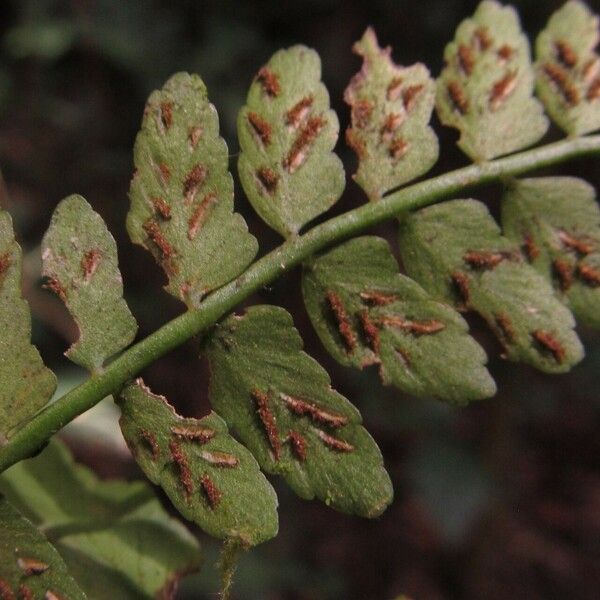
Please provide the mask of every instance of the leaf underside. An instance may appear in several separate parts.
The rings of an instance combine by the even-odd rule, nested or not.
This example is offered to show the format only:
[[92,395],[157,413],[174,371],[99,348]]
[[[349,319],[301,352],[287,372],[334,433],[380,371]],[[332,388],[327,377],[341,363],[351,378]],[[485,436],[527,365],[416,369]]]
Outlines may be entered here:
[[0,597],[4,600],[16,600],[16,598],[67,598],[71,600],[85,600],[85,595],[68,572],[67,565],[56,550],[28,519],[24,518],[5,498],[0,496]]
[[441,123],[457,128],[462,133],[457,145],[475,161],[488,160],[530,146],[539,140],[547,130],[548,121],[538,100],[533,97],[534,71],[531,64],[529,42],[522,32],[516,11],[510,6],[504,7],[495,1],[483,0],[473,16],[459,24],[454,41],[446,47],[444,57],[446,65],[437,81],[436,107]]
[[319,56],[315,51],[303,46],[296,46],[278,51],[260,71],[249,89],[246,104],[239,112],[237,127],[241,152],[238,163],[240,179],[245,192],[254,208],[264,221],[285,237],[296,234],[304,225],[330,208],[340,197],[345,185],[344,169],[340,160],[332,151],[338,137],[339,123],[335,112],[330,109],[328,92],[321,80],[321,65]]
[[107,359],[128,346],[133,340],[137,331],[137,324],[123,298],[123,284],[117,261],[117,247],[103,220],[81,196],[72,195],[61,202],[56,208],[49,228],[42,241],[43,275],[48,278],[47,286],[61,298],[76,321],[80,334],[79,338],[66,353],[72,361],[92,371],[98,371]]
[[600,39],[599,17],[591,12],[585,4],[576,0],[571,0],[551,16],[546,28],[539,35],[536,41],[536,86],[538,94],[552,120],[569,134],[580,135],[600,129],[600,56],[594,51]]
[[[16,508],[46,534],[67,564],[70,573],[89,596],[95,600],[136,600],[143,598],[170,597],[182,575],[199,568],[200,556],[198,543],[180,522],[170,517],[162,507],[148,484],[141,482],[101,481],[87,468],[74,463],[70,454],[62,444],[51,442],[45,450],[35,458],[20,462],[0,476],[0,490]],[[76,597],[66,594],[65,598]]]
[[368,432],[362,427],[360,413],[345,398],[332,389],[328,375],[318,363],[302,351],[302,341],[288,312],[275,306],[254,306],[241,316],[231,316],[216,328],[206,344],[206,351],[211,367],[210,396],[212,404],[252,452],[264,470],[281,475],[297,494],[306,499],[316,497],[333,507],[344,512],[370,517],[378,516],[392,500],[391,482],[384,468],[381,453]]
[[429,125],[435,99],[435,85],[426,66],[420,63],[407,67],[396,66],[391,58],[391,48],[380,49],[374,30],[369,28],[353,48],[354,52],[363,58],[362,70],[354,76],[345,91],[344,98],[351,108],[351,125],[346,132],[346,140],[358,156],[359,164],[357,172],[353,177],[371,200],[378,200],[386,192],[427,172],[437,160],[439,153],[437,136]]
[[217,112],[208,99],[205,85],[197,75],[178,73],[170,78],[161,90],[153,92],[149,97],[134,148],[135,170],[130,189],[131,207],[126,221],[131,240],[149,249],[170,278],[166,290],[192,307],[196,308],[205,294],[233,279],[251,263],[258,249],[257,241],[248,231],[244,219],[233,211],[233,181],[228,169],[228,151],[224,140],[220,137]]
[[511,360],[524,362],[546,372],[566,372],[583,357],[583,349],[575,332],[573,316],[556,296],[550,284],[525,261],[517,244],[502,236],[497,225],[484,204],[474,200],[454,200],[421,210],[407,217],[401,226],[400,237],[401,254],[408,273],[435,297],[461,308],[476,311],[487,321],[504,347],[506,356]]
[[15,241],[11,218],[8,213],[0,209],[0,446],[4,442],[13,428],[27,420],[46,404],[56,389],[56,379],[53,373],[45,367],[37,349],[30,343],[31,329],[31,318],[27,302],[21,297],[21,266],[22,260],[21,249]]
[[536,270],[552,283],[557,293],[570,308],[578,319],[590,326],[600,327],[600,213],[594,188],[582,180],[569,177],[549,177],[518,180],[512,184],[505,194],[502,203],[502,223],[505,235],[522,246],[524,253]]
[[120,423],[123,434],[136,460],[149,479],[163,488],[180,513],[215,537],[239,540],[243,545],[255,545],[274,537],[278,531],[277,497],[250,452],[229,435],[225,422],[214,412],[201,419],[183,418],[176,414],[165,398],[154,394],[139,380],[124,390],[120,400],[122,415]]
[[378,365],[383,382],[415,395],[430,395],[459,404],[472,400],[492,396],[497,389],[484,365],[487,359],[484,351],[468,333],[468,325],[454,309],[433,299],[415,282],[399,273],[397,264],[385,240],[374,237],[362,237],[351,240],[316,258],[306,265],[303,280],[303,294],[308,313],[322,342],[335,359],[343,365],[359,368],[374,364]]

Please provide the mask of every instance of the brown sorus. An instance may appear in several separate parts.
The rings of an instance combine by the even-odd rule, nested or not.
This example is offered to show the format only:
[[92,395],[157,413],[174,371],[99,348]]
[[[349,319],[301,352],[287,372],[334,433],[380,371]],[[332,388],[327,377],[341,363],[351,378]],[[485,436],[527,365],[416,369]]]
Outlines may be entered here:
[[310,118],[302,127],[293,143],[291,148],[283,164],[287,169],[290,174],[294,172],[305,162],[307,148],[313,143],[326,123],[326,120],[320,116],[315,116]]
[[257,75],[257,81],[259,81],[264,91],[268,96],[273,97],[279,96],[281,90],[280,85],[279,78],[271,69],[264,65],[259,71]]
[[0,276],[4,274],[7,271],[11,264],[11,256],[9,252],[7,252],[1,255],[0,256]]
[[586,99],[591,102],[600,99],[600,77],[595,78],[590,85],[586,94]]
[[484,51],[490,48],[493,43],[492,39],[487,28],[483,26],[476,29],[473,35],[474,36],[474,40],[480,50]]
[[579,103],[579,93],[577,89],[573,84],[568,73],[564,68],[557,64],[551,63],[547,63],[543,66],[543,70],[546,75],[556,86],[565,100],[569,105],[574,106]]
[[257,175],[259,180],[265,189],[269,194],[273,194],[277,186],[279,178],[278,174],[270,168],[264,166],[257,169]]
[[269,406],[269,396],[257,389],[251,390],[251,395],[256,404],[256,410],[264,429],[275,458],[275,460],[279,460],[281,451],[281,445],[274,415]]
[[573,68],[576,64],[578,60],[577,54],[568,42],[564,40],[556,40],[555,45],[556,55],[559,61],[564,65],[569,68]]
[[253,130],[264,146],[268,146],[271,141],[272,129],[268,122],[256,112],[248,112],[247,117],[250,124]]
[[364,128],[368,125],[374,106],[370,101],[364,99],[362,100],[358,100],[352,107],[351,111],[352,121],[354,125],[358,128]]
[[152,241],[158,248],[164,258],[169,258],[174,254],[172,246],[170,244],[163,235],[157,222],[151,219],[144,223],[143,228],[144,230]]
[[306,459],[306,442],[303,436],[299,433],[297,431],[291,430],[288,435],[288,438],[293,452],[296,457],[300,462],[304,462]]
[[325,445],[334,450],[341,452],[346,452],[348,453],[354,451],[354,447],[349,443],[345,441],[330,435],[318,429],[317,434],[321,440],[325,443]]
[[195,238],[198,232],[208,217],[211,208],[213,207],[217,200],[217,195],[213,192],[209,192],[195,208],[188,221],[188,238],[191,242]]
[[379,330],[371,319],[367,310],[362,310],[359,314],[360,321],[364,335],[368,345],[375,354],[379,354],[380,350],[380,341]]
[[470,293],[469,280],[468,276],[464,272],[456,271],[451,274],[452,283],[460,298],[464,305],[468,305],[470,298]]
[[414,106],[418,96],[422,90],[424,86],[423,84],[416,84],[409,86],[403,90],[402,96],[404,107],[407,112],[410,112]]
[[514,328],[512,322],[508,316],[504,313],[497,313],[494,317],[496,323],[506,341],[513,342],[515,338],[515,333]]
[[393,133],[402,123],[404,119],[403,115],[396,113],[389,113],[384,119],[383,124],[380,129],[380,133],[381,137],[385,140],[389,139]]
[[339,296],[332,290],[328,290],[326,293],[326,298],[330,308],[334,316],[341,336],[348,352],[352,352],[356,348],[357,342],[355,333],[351,326],[350,321],[342,302]]
[[532,336],[543,349],[549,352],[559,364],[563,362],[567,352],[560,342],[556,339],[552,333],[545,330],[536,330],[532,332]]
[[86,252],[83,257],[81,262],[81,266],[83,271],[84,278],[88,280],[93,276],[97,269],[100,262],[101,256],[101,251],[97,248],[93,248]]
[[201,478],[200,482],[205,496],[206,496],[208,503],[211,508],[217,507],[222,497],[222,493],[217,487],[211,479],[208,474],[205,473]]
[[178,469],[179,473],[179,478],[184,488],[188,501],[193,492],[193,484],[192,475],[187,458],[178,442],[174,440],[170,440],[169,446],[171,457]]
[[19,587],[19,599],[22,600],[34,600],[34,595],[30,587],[22,583]]
[[564,246],[575,251],[579,254],[584,256],[594,252],[594,246],[592,242],[583,238],[579,238],[565,231],[559,231],[558,236],[563,245]]
[[61,300],[61,301],[66,302],[66,292],[64,288],[58,279],[48,276],[46,281],[43,285],[43,287],[50,290],[56,294]]
[[523,244],[522,248],[529,262],[533,262],[539,255],[540,251],[531,234],[526,234],[524,238]]
[[238,458],[230,454],[222,452],[210,451],[202,451],[200,454],[203,459],[214,465],[218,467],[231,468],[237,467],[239,463]]
[[385,326],[394,327],[418,336],[422,335],[433,334],[445,329],[445,325],[443,322],[433,319],[422,321],[409,320],[394,316],[386,316],[379,319],[379,323]]
[[469,251],[463,256],[463,260],[470,266],[476,269],[492,269],[495,267],[507,257],[506,253],[501,252],[481,251]]
[[167,184],[170,180],[171,172],[169,167],[166,163],[162,162],[157,165],[162,179],[165,184]]
[[45,592],[44,600],[69,600],[54,592],[49,590]]
[[491,91],[489,100],[491,109],[496,110],[500,108],[501,106],[515,90],[518,82],[518,76],[516,70],[508,73],[500,79],[494,83]]
[[171,218],[171,209],[164,199],[160,197],[156,197],[152,199],[152,203],[155,211],[162,219],[167,220]]
[[573,280],[573,267],[568,260],[561,259],[557,258],[552,263],[554,272],[558,279],[559,284],[561,291],[567,291],[571,287]]
[[582,72],[582,76],[585,82],[588,83],[595,79],[600,73],[600,58],[596,57],[589,59],[583,67]]
[[388,83],[387,90],[386,94],[387,100],[392,102],[397,100],[401,94],[401,87],[403,82],[403,78],[399,77],[395,77]]
[[382,306],[387,305],[397,300],[397,296],[396,295],[378,291],[366,291],[360,293],[361,299],[368,304],[378,306]]
[[150,450],[152,456],[152,460],[155,462],[159,459],[160,455],[160,449],[155,436],[153,433],[143,428],[140,432],[140,436]]
[[408,142],[401,137],[397,137],[390,143],[389,148],[389,153],[392,158],[396,160],[401,158],[408,152],[409,146]]
[[314,95],[310,95],[304,97],[295,104],[286,114],[286,124],[291,126],[297,128],[306,117],[314,101]]
[[187,175],[183,183],[183,193],[186,203],[191,204],[194,199],[199,187],[203,184],[207,174],[205,167],[198,163],[190,171]]
[[309,416],[314,422],[326,425],[333,428],[338,428],[344,426],[348,421],[347,417],[329,412],[308,401],[296,398],[283,393],[279,395],[285,403],[289,410],[298,416]]
[[354,151],[359,159],[365,158],[366,154],[366,147],[363,139],[358,136],[355,132],[353,128],[347,128],[346,130],[345,137],[347,145]]
[[17,560],[17,565],[23,572],[26,576],[35,575],[39,575],[43,573],[49,569],[49,565],[37,559],[30,557],[19,557]]
[[161,118],[163,124],[166,130],[171,127],[173,120],[173,102],[161,102],[160,106]]
[[16,600],[13,592],[7,581],[0,577],[0,600]]
[[188,134],[188,138],[192,148],[196,148],[196,147],[202,136],[202,128],[199,126],[192,126],[189,130]]
[[459,111],[463,115],[467,113],[469,108],[469,103],[464,91],[461,85],[456,81],[452,81],[447,84],[447,88],[448,94],[453,105],[455,109]]
[[458,55],[460,67],[464,74],[468,76],[472,74],[475,62],[475,57],[472,48],[463,44],[460,44],[458,50]]
[[176,426],[171,426],[170,431],[175,435],[181,438],[198,442],[202,444],[207,442],[215,437],[215,431],[209,428],[196,426],[197,425],[178,425]]
[[397,354],[399,358],[407,369],[410,368],[411,364],[411,359],[409,354],[408,351],[400,347],[395,347],[394,350]]
[[507,61],[511,59],[514,53],[514,49],[509,45],[505,44],[499,48],[498,51],[498,55],[500,59]]
[[583,264],[580,263],[577,267],[577,273],[580,278],[588,285],[592,287],[600,286],[600,269],[597,269],[589,265]]

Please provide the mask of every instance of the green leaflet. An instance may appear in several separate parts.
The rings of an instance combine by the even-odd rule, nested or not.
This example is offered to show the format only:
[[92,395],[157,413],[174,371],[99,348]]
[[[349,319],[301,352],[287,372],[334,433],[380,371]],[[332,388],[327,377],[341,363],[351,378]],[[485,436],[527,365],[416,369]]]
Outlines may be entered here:
[[80,337],[65,354],[73,361],[93,372],[101,369],[106,359],[128,346],[133,340],[137,331],[137,324],[122,296],[123,292],[122,278],[118,268],[117,247],[103,220],[81,196],[73,195],[64,199],[55,209],[50,226],[42,241],[43,275],[48,278],[48,285],[63,301],[74,318],[80,331]]
[[321,340],[333,357],[341,364],[361,368],[373,364],[379,365],[382,380],[416,396],[431,395],[459,404],[494,395],[496,387],[485,366],[486,354],[468,333],[468,325],[452,307],[433,300],[417,283],[402,275],[386,241],[375,237],[360,237],[343,244],[307,263],[303,279],[303,294],[308,313]]
[[233,181],[228,169],[228,149],[219,133],[218,117],[214,107],[208,100],[206,87],[198,75],[179,73],[170,78],[161,90],[155,91],[150,95],[144,113],[141,130],[136,139],[134,150],[135,170],[130,189],[131,206],[127,219],[127,227],[132,240],[150,250],[169,277],[168,292],[195,308],[206,293],[232,280],[252,262],[258,248],[256,239],[248,233],[246,223],[240,215],[233,212]]
[[380,49],[374,30],[369,27],[360,41],[354,45],[353,50],[364,59],[361,71],[355,75],[345,91],[344,98],[351,108],[352,125],[346,132],[346,140],[358,156],[359,164],[357,172],[353,177],[371,200],[378,200],[384,193],[425,173],[433,166],[439,155],[437,136],[429,125],[434,104],[435,85],[426,66],[420,63],[407,67],[399,67],[391,60],[391,48]]
[[277,500],[275,492],[260,470],[256,461],[250,452],[229,435],[225,422],[214,412],[201,419],[181,418],[163,397],[154,394],[139,380],[124,390],[120,400],[122,415],[120,423],[123,434],[137,462],[151,481],[161,486],[181,514],[201,527],[209,534],[221,538],[236,539],[244,545],[255,545],[274,537],[278,531]]
[[600,56],[594,51],[600,39],[599,18],[590,11],[584,3],[577,0],[571,0],[552,15],[546,27],[539,35],[536,41],[536,85],[538,94],[552,119],[568,134],[580,135],[600,129]]
[[591,326],[600,327],[600,210],[596,201],[594,188],[582,180],[569,177],[549,177],[518,180],[509,186],[502,203],[502,223],[505,235],[520,244],[533,266],[553,284],[558,293],[579,319]]
[[170,517],[161,506],[149,485],[143,482],[101,481],[87,468],[76,464],[64,446],[52,441],[45,450],[36,457],[19,463],[0,476],[0,491],[5,494],[9,501],[39,528],[43,530],[65,561],[70,572],[89,597],[95,600],[137,600],[141,598],[169,597],[168,591],[175,588],[181,576],[199,567],[200,557],[198,543],[180,522]]
[[441,123],[460,129],[461,136],[458,143],[459,147],[475,161],[487,160],[530,146],[539,140],[547,130],[548,121],[543,112],[542,105],[533,97],[534,73],[530,60],[529,42],[522,32],[516,11],[510,6],[504,7],[495,1],[485,0],[479,4],[474,15],[460,24],[456,32],[455,40],[446,47],[444,55],[446,65],[437,81],[436,106]]
[[315,51],[303,46],[295,46],[286,50],[279,50],[260,70],[248,93],[247,102],[238,114],[238,134],[241,151],[238,164],[239,175],[245,192],[253,206],[263,220],[285,237],[297,234],[301,227],[331,207],[339,198],[344,188],[345,178],[342,162],[332,151],[338,138],[339,124],[335,112],[329,108],[329,95],[321,80],[321,65],[319,56]]
[[[67,598],[71,600],[85,600],[86,596],[68,573],[66,564],[56,550],[29,520],[25,519],[4,497],[0,496],[0,599],[5,600],[15,600],[19,598]],[[48,591],[55,596],[48,596]]]
[[558,299],[549,283],[524,261],[517,245],[503,236],[484,204],[474,200],[454,200],[421,210],[407,217],[401,226],[400,237],[401,254],[408,273],[435,297],[466,309],[474,310],[482,315],[497,335],[509,359],[524,362],[546,372],[566,372],[583,357],[583,348],[573,329],[574,321],[572,314]]
[[356,408],[331,388],[329,376],[318,363],[302,351],[302,341],[288,312],[275,306],[257,306],[249,308],[243,316],[233,315],[217,326],[205,345],[211,368],[210,397],[213,405],[225,419],[267,472],[280,474],[299,496],[309,499],[317,497],[338,510],[367,517],[379,516],[392,499],[391,482],[384,468],[381,454],[373,439],[361,425],[361,417]]
[[53,373],[45,367],[37,349],[30,343],[31,329],[31,319],[27,303],[21,296],[21,249],[15,241],[11,218],[7,212],[0,209],[0,447],[5,442],[11,429],[25,421],[47,403],[56,388],[56,379]]

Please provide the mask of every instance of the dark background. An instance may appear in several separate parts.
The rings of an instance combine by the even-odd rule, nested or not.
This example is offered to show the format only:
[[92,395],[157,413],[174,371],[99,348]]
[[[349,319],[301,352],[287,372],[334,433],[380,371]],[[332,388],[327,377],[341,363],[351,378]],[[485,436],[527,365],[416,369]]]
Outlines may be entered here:
[[[600,588],[600,511],[598,370],[600,366],[600,336],[581,330],[588,357],[568,375],[551,377],[498,359],[499,347],[477,319],[471,319],[473,330],[490,354],[490,367],[500,389],[496,398],[457,411],[432,400],[417,400],[379,385],[376,373],[340,369],[323,351],[301,306],[297,271],[274,283],[251,300],[283,305],[292,310],[309,352],[327,367],[338,389],[356,403],[381,448],[395,487],[395,502],[380,519],[372,522],[335,513],[319,503],[300,501],[276,480],[281,505],[280,536],[242,558],[235,589],[238,598],[299,599],[391,599],[402,592],[416,599],[593,599]],[[477,4],[457,1],[341,0],[250,2],[79,0],[5,0],[0,3],[0,164],[5,182],[0,200],[11,212],[26,255],[25,292],[34,312],[34,338],[47,362],[62,378],[64,389],[83,377],[62,355],[75,330],[61,304],[39,285],[38,245],[55,205],[68,193],[82,193],[105,219],[118,242],[127,298],[145,336],[184,308],[161,290],[165,278],[147,253],[129,243],[124,227],[133,142],[147,95],[175,71],[188,70],[201,74],[218,109],[234,167],[237,150],[234,121],[253,75],[275,50],[298,42],[314,47],[322,57],[324,79],[344,130],[349,114],[341,99],[344,87],[361,64],[350,48],[368,24],[374,26],[383,45],[392,44],[397,63],[425,62],[435,75],[440,71],[443,48],[460,20],[472,12]],[[150,386],[168,396],[182,414],[199,416],[208,412],[206,366],[198,360],[195,340],[160,360],[143,375]],[[77,455],[104,476],[137,476],[109,421],[106,432],[90,442],[84,434],[70,436]],[[214,562],[218,545],[199,532],[209,558],[202,572],[183,584],[182,598],[214,598],[217,590]],[[534,35],[561,2],[517,2],[526,31]],[[257,220],[238,186],[236,204],[260,241],[262,254],[279,243],[278,237]],[[455,133],[436,124],[443,147],[435,173],[467,164],[465,157],[454,147]],[[588,159],[552,171],[584,176],[597,185],[600,180],[597,160]],[[344,211],[365,201],[352,181],[335,210]],[[497,210],[498,189],[491,187],[474,194]],[[351,174],[356,162],[342,143],[338,150]],[[393,223],[375,230],[393,242],[396,233]],[[560,136],[553,130],[546,140]]]

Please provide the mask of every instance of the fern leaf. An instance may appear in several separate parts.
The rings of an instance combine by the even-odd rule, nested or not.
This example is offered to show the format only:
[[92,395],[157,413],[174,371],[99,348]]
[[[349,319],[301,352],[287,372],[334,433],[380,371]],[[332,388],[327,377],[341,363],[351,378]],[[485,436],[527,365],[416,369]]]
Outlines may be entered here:
[[233,212],[233,181],[228,169],[228,151],[225,142],[219,135],[218,117],[215,108],[209,102],[205,85],[197,75],[178,73],[170,78],[162,89],[151,93],[146,106],[141,129],[136,139],[134,150],[135,170],[130,189],[131,206],[127,219],[127,227],[132,241],[149,249],[170,278],[166,290],[191,307],[196,307],[206,293],[232,280],[248,266],[256,254],[258,247],[255,238],[248,233],[246,223],[240,215]]
[[[133,600],[170,597],[182,575],[198,569],[201,557],[198,543],[181,523],[168,515],[146,482],[99,481],[91,470],[74,462],[65,446],[54,441],[36,457],[20,463],[0,476],[0,490],[10,502],[31,520],[36,527],[48,535],[77,583],[89,597],[95,600]],[[0,535],[0,557],[4,539],[14,549],[13,539]],[[83,594],[65,593],[60,598],[83,598]],[[51,599],[40,593],[32,597]]]
[[276,536],[278,527],[277,499],[274,491],[259,469],[258,465],[251,453],[229,435],[225,422],[215,412],[201,419],[183,418],[176,414],[164,397],[155,395],[140,380],[124,389],[120,401],[122,411],[121,426],[123,434],[139,465],[151,481],[161,486],[182,515],[196,523],[211,535],[221,538],[236,539],[246,545],[255,545]]
[[78,325],[80,337],[65,354],[74,362],[92,371],[100,370],[106,359],[128,346],[137,334],[137,324],[122,296],[123,286],[117,260],[117,247],[103,220],[81,196],[74,195],[66,198],[58,205],[53,215],[50,226],[42,242],[43,273],[48,279],[47,287],[54,291],[66,305]]
[[342,364],[359,368],[374,364],[379,365],[382,380],[414,395],[430,395],[459,404],[472,400],[492,396],[497,389],[485,366],[486,354],[468,333],[468,325],[452,307],[433,300],[417,283],[402,275],[386,241],[375,237],[354,238],[317,258],[306,266],[303,281],[303,292],[308,313],[321,340],[335,359]]
[[532,265],[553,284],[555,289],[579,319],[591,326],[600,327],[600,210],[596,201],[594,188],[582,180],[569,177],[550,177],[520,180],[513,183],[506,192],[502,205],[502,224],[506,236],[520,244]]
[[487,160],[530,146],[539,140],[547,130],[548,121],[543,112],[542,105],[533,97],[534,71],[531,64],[529,43],[521,30],[518,15],[512,7],[504,7],[495,1],[483,0],[472,17],[462,22],[457,29],[455,40],[446,47],[444,55],[446,65],[437,81],[436,108],[442,123],[456,128],[462,133],[457,145],[475,161]]
[[335,112],[330,109],[328,92],[321,80],[321,65],[319,56],[315,51],[303,46],[295,46],[276,53],[260,71],[250,87],[246,103],[238,115],[238,134],[241,151],[238,164],[240,179],[245,192],[254,208],[264,221],[285,237],[297,234],[301,227],[330,208],[339,198],[344,188],[345,178],[342,162],[332,151],[338,138],[339,122]]
[[57,551],[29,520],[25,518],[4,498],[0,496],[0,597],[4,600],[16,600],[16,598],[68,598],[72,600],[85,600],[85,595],[68,572],[67,566]]
[[299,496],[309,499],[316,497],[340,511],[368,517],[378,516],[392,500],[392,491],[390,479],[383,467],[382,456],[376,444],[361,424],[360,414],[346,399],[331,388],[329,377],[319,364],[302,351],[302,341],[287,310],[272,306],[254,306],[241,316],[232,316],[218,326],[208,341],[206,350],[211,366],[210,401],[257,459],[264,471],[281,475]]
[[577,0],[571,0],[553,14],[546,27],[539,35],[536,42],[536,76],[538,93],[552,119],[566,132],[570,134],[580,135],[600,129],[600,56],[594,51],[600,40],[600,18],[591,12],[584,3]]
[[399,67],[391,60],[391,48],[380,49],[374,30],[369,28],[353,48],[354,52],[363,58],[362,70],[353,77],[345,92],[344,99],[350,105],[352,126],[346,130],[346,140],[358,156],[359,163],[358,170],[353,177],[371,200],[378,200],[386,192],[427,172],[436,163],[439,153],[437,137],[429,125],[435,99],[435,85],[426,66],[420,63],[407,67]]
[[53,373],[45,367],[37,349],[30,343],[31,329],[31,319],[27,303],[21,296],[21,249],[15,241],[11,218],[7,212],[0,209],[0,446],[5,441],[12,429],[32,416],[47,403],[56,388],[56,379]]
[[401,226],[400,243],[402,258],[409,274],[434,296],[464,309],[472,309],[482,315],[495,332],[509,359],[524,362],[546,372],[566,372],[583,357],[583,349],[575,332],[573,316],[555,295],[549,283],[525,262],[516,244],[501,235],[497,225],[483,204],[474,200],[455,200],[427,208],[408,216]]

